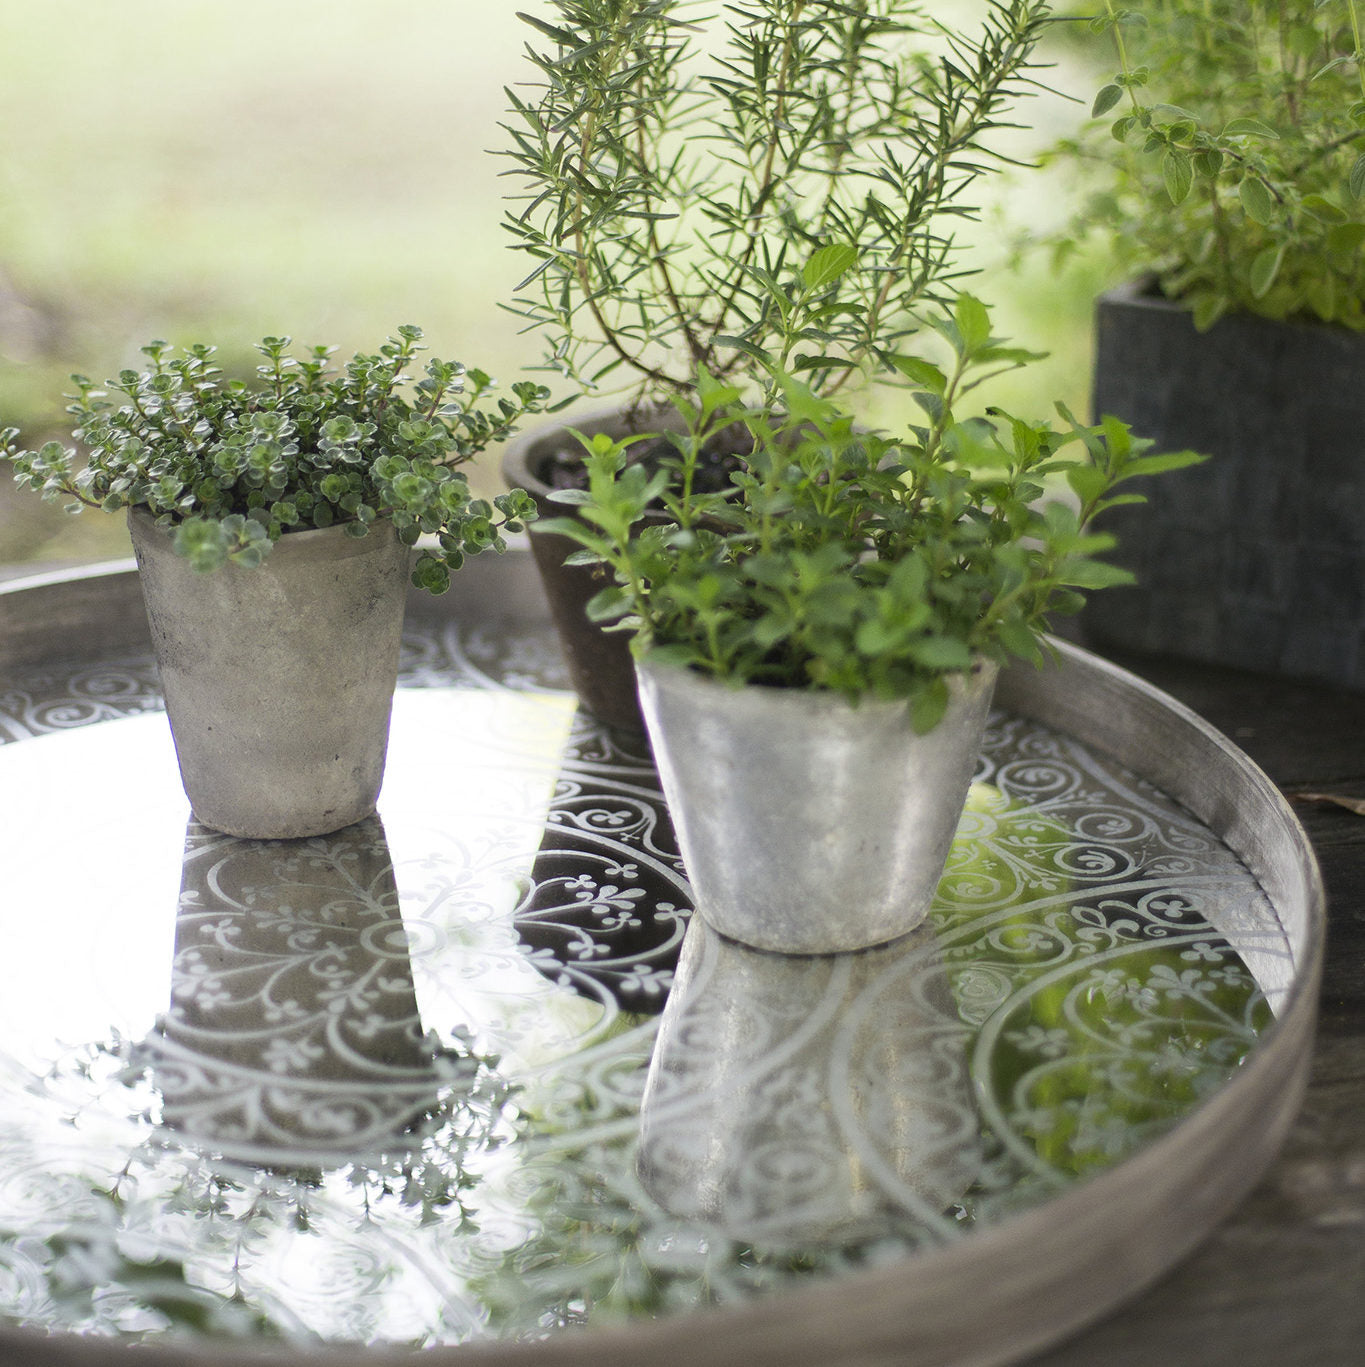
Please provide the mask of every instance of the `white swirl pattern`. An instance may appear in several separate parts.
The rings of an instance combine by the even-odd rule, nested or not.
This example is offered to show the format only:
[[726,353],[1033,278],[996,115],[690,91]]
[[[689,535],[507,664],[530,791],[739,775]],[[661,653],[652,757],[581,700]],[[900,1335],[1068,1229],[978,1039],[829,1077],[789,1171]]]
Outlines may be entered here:
[[[443,821],[431,793],[445,783],[440,763],[390,771],[399,811],[321,840],[270,844],[232,840],[188,826],[170,964],[152,1030],[115,1018],[102,1038],[47,1037],[44,1067],[0,1046],[0,1314],[15,1323],[137,1340],[163,1335],[413,1344],[544,1335],[558,1326],[737,1300],[964,1236],[1129,1155],[1221,1084],[1253,1047],[1291,970],[1275,912],[1246,870],[1211,833],[1150,785],[1065,737],[1014,717],[995,717],[930,925],[896,944],[858,955],[795,960],[743,950],[692,924],[688,887],[646,747],[578,716],[555,732],[563,672],[545,636],[480,626],[408,633],[399,706],[425,724],[486,699],[476,723],[452,721],[471,803]],[[0,682],[0,741],[27,742],[64,731],[93,733],[160,707],[151,663],[127,658]],[[56,954],[35,954],[31,970],[62,985]]]

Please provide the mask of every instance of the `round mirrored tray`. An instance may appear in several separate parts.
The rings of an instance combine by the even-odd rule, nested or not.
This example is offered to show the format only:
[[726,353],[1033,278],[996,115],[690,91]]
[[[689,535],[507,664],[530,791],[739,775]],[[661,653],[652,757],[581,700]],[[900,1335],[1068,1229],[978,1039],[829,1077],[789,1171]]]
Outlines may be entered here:
[[1320,885],[1304,834],[1263,774],[1199,719],[1131,676],[1064,645],[1056,669],[1007,674],[931,920],[903,941],[859,954],[796,959],[742,949],[692,919],[690,893],[644,740],[605,729],[575,709],[526,555],[473,561],[447,599],[412,599],[379,816],[326,838],[292,842],[235,841],[196,825],[181,792],[133,575],[125,566],[25,583],[0,591],[0,832],[0,1348],[26,1363],[100,1361],[136,1344],[136,1362],[374,1362],[425,1347],[435,1358],[497,1363],[985,1363],[1015,1358],[1101,1313],[1177,1262],[1246,1191],[1275,1152],[1304,1086],[1324,936]]

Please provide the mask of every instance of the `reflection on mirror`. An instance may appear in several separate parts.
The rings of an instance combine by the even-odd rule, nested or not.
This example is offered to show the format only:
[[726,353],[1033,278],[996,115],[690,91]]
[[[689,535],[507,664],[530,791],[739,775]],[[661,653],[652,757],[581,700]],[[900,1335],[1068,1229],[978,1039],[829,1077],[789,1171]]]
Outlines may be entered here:
[[683,947],[675,985],[659,1029],[641,1107],[638,1171],[645,1187],[668,1213],[712,1225],[734,1239],[789,1246],[892,1236],[908,1220],[934,1221],[967,1192],[980,1166],[980,1122],[974,1107],[966,1052],[970,1031],[959,1017],[932,926],[926,926],[887,946],[851,954],[799,957],[760,952],[725,939],[695,917]]
[[532,951],[530,960],[549,976],[589,997],[634,1013],[654,1014],[662,1011],[691,909],[691,893],[683,870],[673,827],[644,737],[583,721],[574,735],[578,743],[565,753],[525,896],[516,907],[514,921],[520,941]]
[[423,1031],[389,846],[378,816],[327,836],[289,841],[241,841],[190,822],[187,828],[168,1010],[140,1051],[162,1099],[161,1121],[195,1143],[234,1156],[268,1159],[302,1149],[353,1158],[386,1146],[435,1106],[441,1088],[474,1078],[479,1060]]
[[42,1331],[137,1341],[280,1337],[301,1351],[328,1342],[411,1345],[538,1337],[563,1324],[611,1325],[706,1305],[735,1305],[925,1251],[1046,1203],[1168,1132],[1248,1061],[1294,971],[1289,941],[1261,887],[1216,835],[1143,779],[1068,737],[1016,716],[995,717],[929,926],[914,938],[859,956],[791,961],[734,948],[695,924],[667,1014],[660,1018],[691,901],[649,755],[625,749],[541,679],[541,645],[469,623],[413,636],[395,710],[382,819],[317,842],[259,846],[189,830],[150,670],[104,670],[98,686],[132,716],[74,709],[81,682],[54,673],[0,698],[17,743],[0,743],[0,794],[20,794],[3,823],[13,851],[0,919],[0,1318]]
[[917,1242],[949,1238],[1112,1164],[1157,1137],[1233,1075],[1273,1018],[1269,1001],[1287,982],[1285,941],[1255,880],[1163,803],[1134,819],[1078,778],[1058,757],[1036,755],[1003,771],[1009,787],[1033,786],[1036,800],[1022,803],[996,783],[976,782],[929,922],[907,938],[860,954],[797,958],[752,951],[723,938],[694,917],[654,1051],[642,1104],[638,1172],[644,1187],[666,1212],[756,1244],[864,1244],[886,1235]]

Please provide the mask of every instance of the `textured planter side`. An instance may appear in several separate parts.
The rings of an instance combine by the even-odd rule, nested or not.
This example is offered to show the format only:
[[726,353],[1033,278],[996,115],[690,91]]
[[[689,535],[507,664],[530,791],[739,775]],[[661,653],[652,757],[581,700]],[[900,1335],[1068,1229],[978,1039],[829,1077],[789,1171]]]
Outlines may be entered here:
[[944,867],[975,766],[997,674],[992,664],[953,680],[953,699],[941,724],[925,736],[913,733],[906,703],[865,699],[856,707],[838,695],[755,686],[733,689],[691,671],[643,662],[637,666],[642,708],[699,914],[718,932],[755,948],[798,954],[841,952],[884,943],[913,929],[926,915]]
[[1121,538],[1114,559],[1134,571],[1140,583],[1095,596],[1084,615],[1087,635],[1099,643],[1365,688],[1365,383],[1365,337],[1341,330],[1240,317],[1224,318],[1205,334],[1196,333],[1187,311],[1132,286],[1104,295],[1097,304],[1094,413],[1117,415],[1163,450],[1193,447],[1214,457],[1204,465],[1143,482],[1148,504],[1112,510],[1102,524]]
[[[608,725],[634,731],[643,730],[628,632],[608,631],[588,620],[585,610],[588,600],[615,581],[608,569],[599,565],[565,566],[564,558],[581,548],[566,536],[540,531],[533,522],[527,531],[574,690],[586,710]],[[581,420],[543,427],[514,439],[506,446],[501,471],[507,483],[531,493],[541,518],[572,516],[573,506],[552,500],[552,487],[543,479],[544,465],[558,450],[576,445],[570,429],[589,435],[607,431],[614,437],[679,428],[678,415],[672,408],[629,410],[618,408],[583,415]]]
[[200,823],[230,835],[254,838],[297,838],[335,831],[373,813],[382,781],[409,569],[409,552],[388,523],[377,524],[365,538],[352,538],[339,528],[286,534],[259,568],[248,570],[229,565],[211,574],[198,574],[172,550],[170,539],[144,510],[134,509],[128,518],[185,792]]

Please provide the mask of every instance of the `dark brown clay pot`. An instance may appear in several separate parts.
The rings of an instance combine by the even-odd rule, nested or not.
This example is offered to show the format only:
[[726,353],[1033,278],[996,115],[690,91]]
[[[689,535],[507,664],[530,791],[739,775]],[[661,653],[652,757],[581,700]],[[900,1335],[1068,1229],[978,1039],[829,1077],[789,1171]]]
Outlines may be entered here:
[[1095,595],[1082,618],[1087,637],[1098,644],[1172,655],[1365,689],[1365,425],[1365,336],[1342,329],[1239,317],[1225,317],[1206,333],[1196,333],[1188,311],[1133,284],[1102,296],[1098,303],[1094,413],[1116,415],[1165,450],[1191,448],[1211,454],[1209,462],[1138,484],[1149,503],[1111,510],[1100,524],[1121,539],[1113,559],[1135,572],[1139,584]]
[[[580,548],[567,536],[538,530],[534,523],[529,526],[529,537],[574,689],[583,707],[609,726],[644,732],[627,632],[607,631],[587,618],[585,609],[589,599],[612,582],[610,571],[599,565],[564,565],[565,558]],[[542,518],[572,516],[573,506],[553,500],[546,472],[560,452],[578,446],[573,431],[591,435],[606,431],[615,438],[680,428],[677,412],[670,408],[616,408],[591,413],[521,435],[506,446],[501,469],[507,484],[529,491]]]

